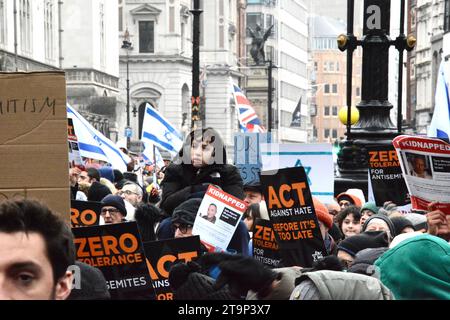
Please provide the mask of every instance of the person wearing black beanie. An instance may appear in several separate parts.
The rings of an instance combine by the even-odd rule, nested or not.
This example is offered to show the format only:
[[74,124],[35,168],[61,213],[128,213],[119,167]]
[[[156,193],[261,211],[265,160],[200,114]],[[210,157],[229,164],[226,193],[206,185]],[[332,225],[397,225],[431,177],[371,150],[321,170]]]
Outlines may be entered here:
[[414,232],[415,230],[413,224],[407,219],[403,217],[399,216],[395,217],[392,217],[391,220],[393,224],[395,229],[396,235],[399,235],[403,233]]
[[381,214],[377,214],[368,218],[365,222],[362,228],[362,232],[367,231],[384,231],[388,233],[389,237],[389,241],[393,239],[397,234],[394,226],[390,218],[389,218],[385,215]]
[[182,203],[174,209],[171,220],[173,230],[175,231],[174,237],[176,238],[192,236],[192,230],[197,213],[199,208],[202,201],[201,199],[193,198],[195,199],[190,199]]
[[124,201],[120,196],[116,195],[108,195],[103,198],[101,202],[103,206],[101,210],[101,214],[106,224],[126,222],[125,218],[127,213]]
[[350,266],[358,252],[365,249],[370,248],[389,247],[389,237],[387,233],[383,231],[367,231],[369,232],[364,232],[358,235],[352,236],[341,241],[337,248],[338,252],[337,256],[341,261],[345,265]]

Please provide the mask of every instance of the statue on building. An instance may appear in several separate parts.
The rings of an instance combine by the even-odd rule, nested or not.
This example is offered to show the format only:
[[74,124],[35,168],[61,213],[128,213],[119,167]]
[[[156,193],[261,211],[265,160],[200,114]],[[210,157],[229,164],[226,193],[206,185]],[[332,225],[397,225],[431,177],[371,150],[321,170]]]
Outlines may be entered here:
[[270,27],[264,32],[259,24],[257,24],[254,31],[252,28],[248,27],[247,28],[249,31],[252,38],[251,48],[250,53],[256,65],[260,65],[265,63],[264,45],[272,31],[274,24]]

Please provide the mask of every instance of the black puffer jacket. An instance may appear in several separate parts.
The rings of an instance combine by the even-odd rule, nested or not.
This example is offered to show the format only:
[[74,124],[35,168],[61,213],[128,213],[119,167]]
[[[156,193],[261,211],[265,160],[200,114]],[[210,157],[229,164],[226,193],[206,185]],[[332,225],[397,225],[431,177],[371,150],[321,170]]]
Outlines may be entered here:
[[213,184],[219,186],[224,191],[240,199],[244,199],[243,185],[243,181],[238,170],[235,166],[227,164],[214,164],[198,169],[189,164],[172,164],[166,169],[164,179],[161,184],[162,190],[162,199],[159,207],[164,211],[167,216],[172,215],[174,209],[180,204],[190,198],[199,193],[205,192],[208,184]]

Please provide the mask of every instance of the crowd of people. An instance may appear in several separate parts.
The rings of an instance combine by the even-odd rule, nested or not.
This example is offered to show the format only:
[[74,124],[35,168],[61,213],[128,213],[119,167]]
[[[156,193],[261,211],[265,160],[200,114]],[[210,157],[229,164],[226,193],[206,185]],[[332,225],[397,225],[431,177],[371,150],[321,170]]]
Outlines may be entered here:
[[[69,174],[72,199],[101,202],[101,224],[112,224],[136,221],[143,242],[192,236],[192,231],[199,207],[208,187],[212,185],[244,201],[248,206],[232,237],[226,252],[210,253],[203,246],[201,256],[194,262],[174,264],[170,270],[169,281],[176,300],[319,300],[352,299],[386,300],[401,299],[450,299],[450,218],[430,204],[428,212],[402,214],[394,203],[388,201],[381,207],[366,201],[362,193],[352,188],[336,196],[334,202],[325,204],[313,197],[314,206],[322,237],[328,255],[311,266],[285,266],[282,259],[279,268],[271,268],[253,259],[252,236],[256,219],[270,220],[260,182],[244,183],[236,166],[228,164],[225,145],[216,130],[208,128],[188,134],[181,150],[174,159],[163,168],[158,168],[157,181],[152,181],[151,176],[140,178],[134,171],[134,163],[130,163],[128,172],[121,172],[110,167],[95,165],[71,168]],[[72,234],[63,221],[43,204],[33,200],[11,200],[0,203],[0,299],[109,299],[108,293],[101,274],[96,268],[79,263],[91,285],[85,285],[92,290],[71,290],[72,275],[69,267],[76,263]],[[199,217],[215,222],[213,203],[208,209],[208,215]]]

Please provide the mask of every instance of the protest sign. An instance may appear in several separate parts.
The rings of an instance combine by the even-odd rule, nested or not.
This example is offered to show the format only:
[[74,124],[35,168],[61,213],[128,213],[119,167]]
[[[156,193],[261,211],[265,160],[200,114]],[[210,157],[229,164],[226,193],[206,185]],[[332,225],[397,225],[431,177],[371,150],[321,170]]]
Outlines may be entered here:
[[98,268],[101,270],[106,280],[108,289],[112,299],[116,300],[129,299],[154,299],[154,292],[148,268],[146,263],[145,256],[136,222],[126,222],[128,223],[110,224],[99,226],[76,228],[72,228],[76,250],[77,260]]
[[147,264],[153,284],[157,300],[173,300],[173,292],[170,286],[169,279],[169,272],[172,265],[181,262],[187,263],[187,262],[196,260],[200,254],[200,240],[198,236],[194,236],[192,237],[187,237],[157,241],[145,242],[144,245],[145,252],[147,259]]
[[277,169],[297,167],[304,167],[308,180],[308,182],[312,195],[318,198],[322,203],[330,203],[334,201],[334,168],[332,150],[332,144],[273,144],[261,144],[262,166],[262,170],[267,171],[267,174],[274,174]]
[[32,198],[39,199],[60,215],[68,222],[70,218],[70,195],[68,171],[67,128],[66,95],[66,85],[64,72],[54,72],[10,73],[0,73],[0,201],[18,196],[22,198]]
[[195,235],[199,235],[202,242],[208,249],[208,251],[224,251],[228,246],[241,218],[247,207],[246,203],[239,199],[211,185],[209,186],[199,208],[194,224],[192,232]]
[[280,251],[285,266],[292,266],[311,267],[313,262],[327,255],[313,204],[312,196],[309,188],[305,171],[303,167],[279,169],[276,175],[268,175],[262,172],[261,179],[269,215]]
[[281,258],[279,253],[279,249],[272,226],[272,223],[268,220],[256,219],[254,225],[253,240],[252,238],[253,246],[253,258],[268,266],[272,268],[277,268],[280,262]]
[[382,207],[385,201],[393,201],[398,206],[404,206],[410,203],[409,195],[395,148],[392,146],[379,145],[379,146],[367,146],[369,165],[369,177],[372,190],[375,200],[377,206]]
[[69,161],[70,167],[81,166],[83,165],[83,163],[80,152],[78,141],[73,124],[73,120],[70,118],[68,118],[68,134],[69,156]]
[[396,149],[398,156],[401,160],[400,163],[407,187],[411,197],[412,208],[419,210],[427,210],[429,202],[437,202],[435,208],[440,210],[447,214],[450,214],[450,144],[440,139],[428,138],[427,137],[402,135],[397,137],[393,140],[393,144]]
[[271,143],[271,133],[262,133],[248,132],[246,133],[236,133],[234,137],[234,164],[238,169],[245,184],[259,182],[259,175],[262,167],[260,144],[263,143]]
[[103,205],[100,202],[86,201],[71,200],[71,222],[72,228],[77,227],[90,226],[94,226],[99,225],[101,210]]

